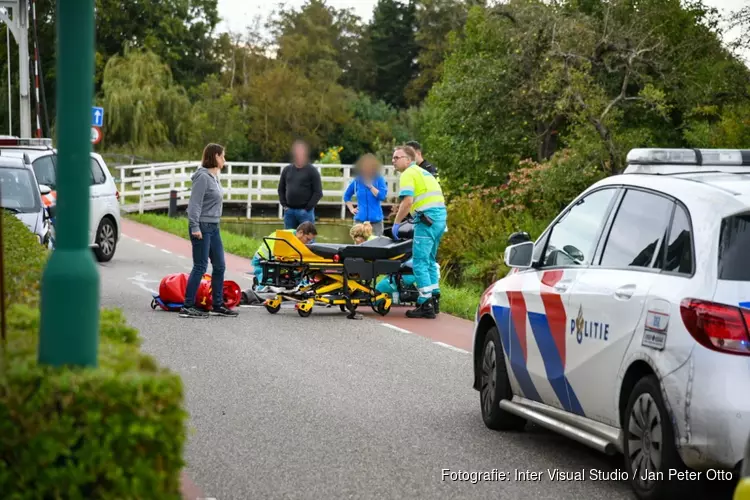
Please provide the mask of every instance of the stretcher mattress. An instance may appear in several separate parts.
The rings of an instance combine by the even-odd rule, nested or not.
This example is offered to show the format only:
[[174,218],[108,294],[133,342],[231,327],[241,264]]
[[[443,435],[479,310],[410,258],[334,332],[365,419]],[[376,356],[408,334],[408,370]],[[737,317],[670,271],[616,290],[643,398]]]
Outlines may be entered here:
[[316,243],[308,245],[310,251],[324,258],[331,259],[337,254],[342,258],[359,258],[367,260],[390,259],[406,254],[410,254],[412,249],[412,240],[406,240],[395,242],[389,238],[383,237],[379,237],[359,245],[351,244],[349,245]]

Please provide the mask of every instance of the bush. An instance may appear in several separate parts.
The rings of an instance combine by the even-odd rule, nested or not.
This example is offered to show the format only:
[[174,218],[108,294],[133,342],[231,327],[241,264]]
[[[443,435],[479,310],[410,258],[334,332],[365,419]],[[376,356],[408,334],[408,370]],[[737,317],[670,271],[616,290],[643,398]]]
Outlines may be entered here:
[[[14,291],[9,291],[8,335],[0,353],[0,489],[3,499],[51,498],[92,499],[180,498],[180,471],[184,465],[182,454],[186,434],[182,384],[179,377],[159,367],[153,359],[139,351],[140,340],[137,331],[127,325],[121,310],[101,311],[99,361],[97,368],[56,368],[37,365],[38,334],[40,319],[38,308],[38,282],[45,259],[45,250],[32,238],[33,245],[12,217],[3,216],[3,230],[14,238],[4,238],[3,259]],[[30,286],[34,293],[18,293]]]
[[47,254],[35,235],[17,218],[7,211],[2,210],[2,230],[3,242],[2,255],[5,279],[4,284],[4,292],[6,304],[16,303],[34,306],[39,303],[39,285]]
[[441,265],[452,281],[480,283],[485,286],[505,275],[509,270],[504,264],[504,253],[508,238],[514,231],[527,231],[533,240],[541,234],[555,216],[588,186],[605,176],[597,167],[590,167],[580,156],[564,150],[548,162],[539,164],[529,160],[521,162],[519,168],[511,173],[508,183],[498,187],[471,190],[469,186],[463,187],[471,193],[452,198],[448,206],[449,216],[449,228],[440,247]]

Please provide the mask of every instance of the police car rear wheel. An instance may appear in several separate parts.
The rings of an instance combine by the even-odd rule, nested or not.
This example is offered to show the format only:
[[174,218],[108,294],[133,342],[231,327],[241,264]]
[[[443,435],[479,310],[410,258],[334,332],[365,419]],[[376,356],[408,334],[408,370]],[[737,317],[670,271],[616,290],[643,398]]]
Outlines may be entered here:
[[655,376],[648,376],[640,380],[631,392],[625,412],[624,425],[624,452],[625,464],[631,486],[640,500],[654,500],[664,498],[679,498],[688,492],[690,487],[686,486],[689,481],[669,480],[669,470],[686,471],[677,451],[671,421],[664,405],[659,383]]
[[512,400],[512,392],[502,349],[497,329],[494,327],[486,333],[480,367],[480,402],[483,420],[487,427],[494,430],[520,430],[525,427],[526,421],[518,416],[500,409],[499,402],[504,399]]

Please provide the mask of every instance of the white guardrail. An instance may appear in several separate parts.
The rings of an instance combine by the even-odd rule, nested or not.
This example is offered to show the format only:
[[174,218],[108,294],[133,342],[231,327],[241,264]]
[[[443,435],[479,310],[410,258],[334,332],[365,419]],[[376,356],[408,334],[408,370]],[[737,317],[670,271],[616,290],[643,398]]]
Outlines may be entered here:
[[[158,163],[142,165],[122,165],[114,167],[119,170],[118,182],[119,186],[121,205],[132,208],[137,204],[139,213],[143,213],[147,204],[161,206],[168,205],[171,191],[176,190],[178,200],[187,200],[190,195],[189,183],[192,175],[201,163],[197,161],[183,161],[170,163]],[[253,200],[264,204],[276,202],[280,219],[284,212],[278,200],[278,183],[281,171],[287,164],[283,163],[227,162],[226,168],[218,175],[224,189],[224,201],[247,202],[246,217],[250,218]],[[346,217],[346,207],[342,197],[351,180],[353,165],[313,164],[321,174],[324,198],[318,205],[341,205],[341,219]],[[384,173],[388,187],[388,200],[394,197],[398,182],[394,167],[386,164]],[[336,197],[336,201],[326,200],[325,197]],[[329,189],[332,183],[336,184],[336,189]],[[137,197],[138,201],[134,204],[132,200]]]

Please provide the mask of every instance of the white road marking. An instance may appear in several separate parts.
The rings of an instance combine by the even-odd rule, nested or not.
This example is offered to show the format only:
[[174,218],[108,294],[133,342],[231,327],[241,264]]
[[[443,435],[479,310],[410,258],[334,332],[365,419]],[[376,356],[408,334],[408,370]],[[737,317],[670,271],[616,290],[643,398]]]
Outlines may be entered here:
[[148,292],[154,295],[159,295],[156,291],[148,287],[146,283],[159,283],[159,280],[146,279],[147,273],[142,272],[138,271],[134,277],[128,278],[128,281],[130,281],[135,285]]
[[146,243],[146,246],[153,248],[156,248],[156,246],[152,244]]
[[163,249],[161,249],[161,251],[167,254],[171,254],[173,252]]
[[178,255],[178,258],[183,259],[187,259],[187,257],[182,255]]
[[140,242],[140,240],[136,238],[132,238],[133,241],[141,243]]
[[382,326],[389,328],[402,333],[412,334],[413,333],[405,329],[386,323],[381,323]]
[[469,352],[463,349],[447,344],[440,342],[434,342],[434,344],[439,345],[446,348],[459,352],[466,354],[469,354]]

